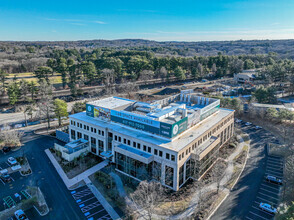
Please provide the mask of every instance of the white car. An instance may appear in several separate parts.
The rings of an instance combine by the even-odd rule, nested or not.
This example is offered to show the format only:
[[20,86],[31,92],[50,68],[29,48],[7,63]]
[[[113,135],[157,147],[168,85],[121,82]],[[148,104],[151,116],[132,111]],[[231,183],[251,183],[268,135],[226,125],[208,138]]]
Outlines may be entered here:
[[245,125],[248,126],[253,124],[249,122],[246,122]]
[[267,213],[273,214],[277,213],[277,209],[271,206],[270,204],[260,202],[262,203],[259,204],[259,208],[264,211],[269,212]]
[[14,214],[17,220],[30,220],[28,218],[23,211],[24,210],[19,209],[21,210],[17,210]]
[[261,129],[263,127],[257,126],[254,127],[257,129]]
[[8,160],[9,165],[13,166],[18,164],[17,160],[15,158],[11,157],[9,157]]

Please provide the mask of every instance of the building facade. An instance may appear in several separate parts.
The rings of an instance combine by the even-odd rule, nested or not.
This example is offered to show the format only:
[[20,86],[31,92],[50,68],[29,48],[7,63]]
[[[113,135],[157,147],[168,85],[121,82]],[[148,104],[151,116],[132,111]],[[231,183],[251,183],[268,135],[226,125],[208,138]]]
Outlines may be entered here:
[[189,178],[199,179],[211,166],[217,157],[219,148],[230,139],[233,134],[234,128],[234,110],[219,108],[220,101],[216,99],[208,98],[197,96],[190,90],[185,90],[179,94],[160,100],[150,103],[145,103],[117,97],[112,97],[88,103],[86,106],[86,112],[78,113],[70,116],[69,134],[71,142],[80,138],[87,140],[91,152],[102,157],[110,159],[116,165],[116,170],[122,173],[138,180],[153,179],[159,181],[164,185],[174,190],[178,190]]

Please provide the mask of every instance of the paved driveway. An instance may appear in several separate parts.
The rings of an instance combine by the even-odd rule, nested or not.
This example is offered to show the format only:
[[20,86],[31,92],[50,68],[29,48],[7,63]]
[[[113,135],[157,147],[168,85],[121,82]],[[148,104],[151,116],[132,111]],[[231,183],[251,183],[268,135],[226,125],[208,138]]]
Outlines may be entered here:
[[[243,125],[242,130],[246,132],[250,135],[251,141],[251,147],[249,153],[249,157],[247,163],[243,172],[238,182],[227,198],[211,218],[211,220],[235,219],[242,220],[248,217],[252,219],[262,219],[256,216],[256,218],[248,214],[250,211],[255,212],[260,210],[256,210],[256,205],[259,205],[255,202],[259,202],[263,199],[269,198],[271,202],[276,200],[264,195],[269,195],[265,192],[266,186],[260,184],[267,184],[263,181],[265,180],[265,175],[274,171],[273,168],[274,163],[272,158],[268,157],[265,146],[267,142],[272,142],[276,139],[272,134],[263,129],[257,129],[253,126],[247,126]],[[270,196],[276,198],[278,192],[274,194],[270,194]]]
[[66,187],[48,158],[44,151],[46,149],[53,146],[56,139],[45,136],[35,135],[28,132],[24,138],[25,143],[23,148],[18,151],[10,153],[6,155],[0,153],[0,164],[5,163],[10,156],[16,157],[24,154],[26,155],[32,168],[33,174],[29,176],[16,178],[13,183],[4,185],[0,182],[0,199],[25,189],[28,186],[38,185],[41,189],[44,195],[50,209],[50,213],[44,217],[40,217],[33,209],[27,212],[29,219],[47,219],[53,220],[57,219],[68,220],[76,220],[85,219],[79,208],[79,207],[73,199],[71,193]]
[[84,186],[72,191],[71,192],[73,198],[79,206],[80,209],[86,219],[91,220],[98,220],[96,219],[103,220],[109,220],[113,219],[110,216],[100,203],[92,192],[91,189],[86,186]]

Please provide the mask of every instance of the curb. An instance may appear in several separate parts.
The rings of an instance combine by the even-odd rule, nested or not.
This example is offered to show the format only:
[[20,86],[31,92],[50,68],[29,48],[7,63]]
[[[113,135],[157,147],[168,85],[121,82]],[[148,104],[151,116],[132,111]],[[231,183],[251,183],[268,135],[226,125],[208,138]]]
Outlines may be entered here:
[[250,147],[251,146],[249,143],[248,147],[246,159],[241,170],[241,171],[233,185],[230,189],[230,190],[234,190],[233,189],[239,180],[239,179],[243,172],[247,163],[247,161],[249,157],[249,153]]
[[33,206],[36,211],[37,211],[40,216],[44,216],[48,214],[49,213],[49,209],[47,203],[46,206],[48,211],[45,213],[44,214],[40,213],[40,212],[36,206],[34,204]]
[[211,220],[210,219],[218,209],[221,205],[226,199],[229,195],[231,193],[227,193],[226,195],[217,206],[213,211],[207,218],[207,220]]

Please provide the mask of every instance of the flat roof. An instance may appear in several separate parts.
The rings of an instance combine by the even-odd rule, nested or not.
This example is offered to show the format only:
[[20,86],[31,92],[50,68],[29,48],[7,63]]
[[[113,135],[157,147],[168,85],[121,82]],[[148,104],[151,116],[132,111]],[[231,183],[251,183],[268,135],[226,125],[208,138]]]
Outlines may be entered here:
[[118,97],[110,97],[106,98],[90,102],[87,103],[90,104],[101,107],[110,109],[114,109],[118,108],[122,106],[126,106],[132,104],[137,101],[122,98]]
[[71,148],[75,148],[88,142],[88,141],[82,138],[81,138],[79,139],[78,139],[74,141],[68,143],[65,145]]
[[146,158],[147,159],[151,157],[152,157],[152,155],[143,151],[137,149],[133,147],[132,147],[122,144],[118,145],[117,147],[130,152],[142,157]]
[[149,133],[116,123],[112,122],[103,121],[86,115],[86,112],[81,112],[68,117],[79,120],[95,125],[102,127],[106,127],[114,131],[143,141],[149,143],[160,146],[166,149],[177,152],[181,150],[189,144],[199,137],[205,132],[213,127],[214,125],[218,123],[225,117],[232,113],[234,110],[220,108],[217,112],[203,120],[201,122],[189,129],[180,134],[173,139],[164,138],[154,134]]

